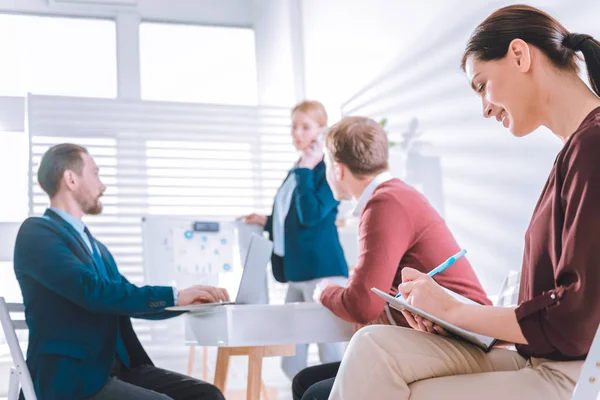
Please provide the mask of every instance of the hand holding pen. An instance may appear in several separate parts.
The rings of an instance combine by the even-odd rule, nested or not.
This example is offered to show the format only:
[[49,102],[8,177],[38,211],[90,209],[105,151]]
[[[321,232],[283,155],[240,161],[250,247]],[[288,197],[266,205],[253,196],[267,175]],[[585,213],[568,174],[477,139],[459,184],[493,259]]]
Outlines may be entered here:
[[[445,320],[447,315],[459,302],[443,290],[441,286],[434,281],[432,277],[445,270],[466,254],[466,250],[462,250],[426,274],[411,268],[403,268],[402,274],[403,283],[398,286],[399,293],[396,297],[402,297],[410,304],[432,315]],[[448,334],[442,328],[418,316],[414,316],[409,312],[403,309],[402,313],[410,326],[414,329],[427,332],[439,334],[446,336]]]
[[[457,253],[449,258],[441,264],[426,274],[430,277],[432,277],[443,271],[452,265],[459,259],[465,255],[467,251],[464,248]],[[399,298],[402,297],[402,293],[398,293],[395,298]]]

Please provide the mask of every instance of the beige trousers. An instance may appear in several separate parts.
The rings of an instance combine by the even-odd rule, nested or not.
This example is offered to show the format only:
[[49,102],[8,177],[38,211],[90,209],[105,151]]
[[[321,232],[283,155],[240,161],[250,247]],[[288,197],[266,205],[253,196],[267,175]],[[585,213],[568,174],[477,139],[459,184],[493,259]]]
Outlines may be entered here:
[[583,365],[583,361],[558,362],[534,358],[527,360],[514,351],[496,348],[487,353],[472,344],[406,328],[390,326],[374,325],[363,328],[352,338],[335,381],[329,400],[364,400],[368,399],[419,400],[429,399],[452,400],[491,400],[524,399],[569,400]]

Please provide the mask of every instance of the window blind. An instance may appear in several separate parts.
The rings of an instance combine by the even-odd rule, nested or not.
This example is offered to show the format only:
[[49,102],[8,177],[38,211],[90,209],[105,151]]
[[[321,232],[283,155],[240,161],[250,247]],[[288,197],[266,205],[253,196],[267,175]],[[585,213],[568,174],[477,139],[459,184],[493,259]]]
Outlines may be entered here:
[[[289,110],[284,108],[196,104],[29,95],[27,99],[27,127],[30,139],[29,192],[29,210],[31,215],[41,215],[48,205],[48,198],[37,183],[37,170],[42,156],[49,147],[60,143],[71,142],[85,146],[98,164],[101,178],[107,187],[103,200],[104,212],[98,216],[84,218],[94,235],[111,250],[123,274],[134,284],[144,284],[141,217],[145,215],[188,216],[198,219],[227,219],[253,212],[269,214],[276,191],[297,157],[291,143]],[[272,300],[282,300],[283,288],[272,284]]]

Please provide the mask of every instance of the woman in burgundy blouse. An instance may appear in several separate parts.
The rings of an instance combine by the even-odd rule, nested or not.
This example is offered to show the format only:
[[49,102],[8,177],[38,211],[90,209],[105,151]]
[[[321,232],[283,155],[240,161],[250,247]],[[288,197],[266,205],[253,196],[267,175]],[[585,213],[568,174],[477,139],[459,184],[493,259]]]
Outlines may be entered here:
[[[446,333],[430,322],[403,311],[413,330],[395,327],[378,326],[362,329],[352,340],[342,364],[330,398],[347,400],[371,398],[419,399],[569,399],[600,322],[600,98],[600,43],[590,36],[571,33],[546,13],[529,6],[514,5],[497,10],[476,28],[467,45],[462,64],[471,85],[481,98],[484,118],[494,118],[517,137],[525,136],[541,126],[549,128],[564,144],[550,173],[526,233],[519,302],[517,307],[494,307],[462,304],[451,297],[430,277],[415,270],[405,269],[399,290],[408,301],[427,312],[464,329],[516,344],[517,352],[495,347],[488,354],[471,344],[444,337]],[[585,60],[591,89],[579,78],[577,61],[579,51]]]

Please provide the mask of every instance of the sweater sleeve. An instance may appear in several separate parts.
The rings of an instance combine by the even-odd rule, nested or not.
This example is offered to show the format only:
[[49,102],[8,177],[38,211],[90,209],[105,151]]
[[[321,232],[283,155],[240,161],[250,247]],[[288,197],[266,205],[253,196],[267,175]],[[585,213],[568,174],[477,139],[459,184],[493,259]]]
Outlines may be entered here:
[[328,308],[336,315],[345,320],[361,324],[369,323],[380,315],[384,311],[385,301],[370,291],[372,287],[388,292],[392,286],[401,259],[412,244],[414,231],[407,213],[401,204],[389,194],[381,194],[372,197],[366,205],[362,215],[359,229],[359,254],[354,274],[350,279],[346,288],[331,286],[324,290],[321,297],[322,304]]
[[[567,150],[560,166],[557,166],[557,173],[562,176],[563,183],[560,189],[561,215],[555,215],[551,223],[563,225],[557,231],[561,236],[560,258],[546,268],[554,269],[554,288],[522,303],[516,310],[516,315],[531,352],[538,354],[546,354],[557,352],[569,357],[584,357],[588,352],[600,320],[600,292],[598,288],[600,281],[600,246],[598,240],[600,236],[600,163],[598,159],[600,144],[600,131],[574,139]],[[545,266],[534,265],[527,267],[533,271]]]

